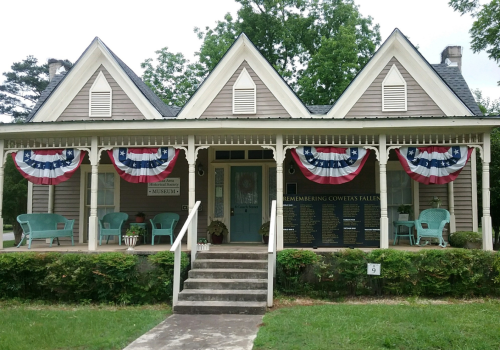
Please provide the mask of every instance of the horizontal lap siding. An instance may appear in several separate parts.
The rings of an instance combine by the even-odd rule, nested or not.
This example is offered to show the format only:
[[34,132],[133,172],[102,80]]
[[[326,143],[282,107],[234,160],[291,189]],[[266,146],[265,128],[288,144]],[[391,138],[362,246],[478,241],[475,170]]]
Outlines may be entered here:
[[[147,196],[147,184],[135,184],[120,180],[120,211],[129,214],[129,223],[135,221],[135,214],[140,211],[146,213],[146,221],[150,230],[150,220],[157,214],[165,212],[172,212],[180,215],[180,220],[175,229],[175,236],[179,233],[188,216],[189,212],[182,209],[182,205],[188,205],[188,192],[189,188],[188,177],[188,165],[183,150],[180,154],[172,173],[168,176],[171,178],[180,178],[181,190],[180,196]],[[195,201],[201,200],[202,209],[198,214],[198,237],[206,237],[206,231],[208,200],[208,184],[206,171],[204,176],[196,175],[195,190],[196,192]],[[207,150],[200,150],[198,157],[198,161],[203,164],[208,164],[208,154]],[[187,233],[185,239],[187,238]]]
[[[382,71],[354,105],[347,114],[345,118],[366,117],[402,116],[444,116],[443,112],[399,62],[393,57]],[[393,64],[397,64],[396,65],[406,82],[407,86],[407,111],[399,112],[382,112],[382,83]]]
[[456,225],[457,231],[472,231],[473,227],[472,197],[472,187],[471,166],[469,161],[454,182],[455,211]]
[[48,203],[49,191],[49,187],[44,185],[38,185],[34,184],[33,187],[33,203],[32,212],[35,213],[47,213],[48,211]]
[[[111,119],[124,120],[140,120],[145,119],[141,113],[119,85],[102,65],[101,65],[92,76],[64,111],[58,119],[58,121],[83,120],[107,120]],[[102,71],[112,89],[112,117],[103,118],[89,117],[89,91],[100,71]]]
[[62,215],[66,218],[75,220],[73,234],[74,238],[78,243],[79,221],[80,199],[80,184],[81,172],[79,168],[72,176],[70,179],[55,186],[54,193],[54,213]]
[[[276,117],[289,118],[290,116],[281,104],[267,87],[252,69],[246,61],[244,61],[222,89],[200,117],[200,118],[205,119],[219,117],[249,118],[268,117]],[[232,109],[232,102],[233,86],[242,70],[244,66],[256,85],[256,96],[257,110],[256,114],[233,114]]]
[[[447,184],[441,185],[426,185],[419,183],[419,209],[421,213],[423,210],[432,208],[431,201],[435,195],[441,200],[441,208],[449,210],[448,201],[448,195]],[[449,232],[449,223],[446,226],[446,232],[444,235],[445,240],[447,240],[447,236]]]

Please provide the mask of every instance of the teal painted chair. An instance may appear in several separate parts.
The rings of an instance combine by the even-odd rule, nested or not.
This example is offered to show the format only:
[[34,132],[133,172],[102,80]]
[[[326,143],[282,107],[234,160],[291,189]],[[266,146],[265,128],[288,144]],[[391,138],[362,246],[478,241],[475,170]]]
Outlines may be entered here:
[[[73,246],[74,246],[73,231],[73,227],[75,220],[69,220],[61,215],[53,213],[33,213],[29,214],[22,214],[17,217],[17,220],[23,230],[24,234],[17,248],[21,245],[24,239],[29,236],[28,250],[31,248],[32,239],[43,239],[49,238],[51,248],[54,238],[57,240],[57,244],[60,245],[59,241],[59,237],[70,237]],[[57,227],[60,225],[65,225],[62,227]]]
[[106,244],[108,244],[110,236],[118,236],[119,244],[121,246],[122,234],[122,226],[128,219],[128,214],[119,212],[114,213],[109,213],[104,216],[99,222],[100,232],[99,245],[101,245],[103,236],[107,236]]
[[152,219],[150,219],[151,224],[152,228],[152,245],[154,245],[155,236],[170,236],[171,246],[173,243],[173,236],[175,228],[179,220],[179,215],[175,213],[162,213],[157,215]]
[[[422,237],[429,238],[437,238],[439,241],[439,245],[443,248],[447,246],[447,242],[445,242],[442,235],[445,225],[450,222],[450,214],[447,210],[438,208],[431,209],[427,209],[421,212],[418,220],[415,220],[415,227],[417,231],[417,241],[416,245],[420,245],[420,241]],[[430,242],[426,242],[427,245]]]

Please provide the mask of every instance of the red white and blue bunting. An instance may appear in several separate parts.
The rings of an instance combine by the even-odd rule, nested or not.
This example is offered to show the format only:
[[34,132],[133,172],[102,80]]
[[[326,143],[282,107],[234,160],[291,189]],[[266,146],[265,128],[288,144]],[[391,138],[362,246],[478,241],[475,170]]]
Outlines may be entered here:
[[69,179],[78,168],[84,158],[85,152],[75,149],[68,149],[34,150],[25,150],[12,153],[12,157],[17,168],[24,177],[34,184],[45,185],[56,185]]
[[342,184],[350,181],[359,174],[368,157],[370,151],[360,147],[348,148],[322,147],[298,147],[291,151],[292,155],[305,177],[312,181],[322,184]]
[[172,147],[163,147],[161,148],[114,148],[108,151],[108,153],[119,175],[128,182],[135,183],[152,183],[164,180],[172,171],[178,157],[179,151]]
[[465,146],[441,147],[443,146],[432,146],[428,147],[403,147],[395,150],[403,167],[409,176],[416,181],[425,184],[445,184],[455,180],[469,159],[473,149]]

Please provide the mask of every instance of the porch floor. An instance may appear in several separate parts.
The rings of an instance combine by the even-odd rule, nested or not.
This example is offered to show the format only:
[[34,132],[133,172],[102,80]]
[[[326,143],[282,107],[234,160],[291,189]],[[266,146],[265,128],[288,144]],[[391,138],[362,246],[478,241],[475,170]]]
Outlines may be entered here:
[[[54,245],[49,248],[49,244],[41,241],[34,241],[30,250],[27,244],[18,248],[15,247],[0,249],[0,253],[23,252],[29,251],[38,252],[76,252],[85,253],[89,252],[87,243],[77,243],[73,246],[68,242],[63,241],[60,246]],[[268,246],[260,243],[229,243],[220,245],[210,245],[210,252],[267,252]],[[171,244],[158,244],[153,246],[150,244],[142,244],[134,247],[134,252],[140,254],[153,254],[162,251],[166,251],[170,250]],[[402,243],[398,245],[390,245],[389,249],[409,251],[419,251],[425,249],[444,249],[437,245],[417,246]],[[124,244],[120,245],[116,244],[103,244],[97,247],[96,253],[107,252],[126,252],[127,248]],[[344,250],[349,248],[320,248],[316,249],[308,248],[296,248],[303,250],[309,250],[317,252],[334,252]],[[357,248],[367,252],[380,248]],[[181,249],[185,252],[189,251],[187,245],[183,243]]]

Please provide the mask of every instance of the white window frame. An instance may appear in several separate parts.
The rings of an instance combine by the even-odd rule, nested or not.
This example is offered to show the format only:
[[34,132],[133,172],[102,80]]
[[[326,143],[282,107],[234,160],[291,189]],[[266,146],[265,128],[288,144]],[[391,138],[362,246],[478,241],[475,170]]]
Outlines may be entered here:
[[[244,67],[233,86],[232,104],[232,108],[233,114],[256,114],[256,85],[248,72],[245,67]],[[248,101],[252,100],[253,108],[243,110],[239,110],[239,107],[237,101],[238,90],[248,90],[247,95],[251,94],[253,90],[253,96],[249,97]]]
[[[93,84],[89,90],[89,117],[104,117],[104,118],[112,116],[112,89],[102,71],[100,71]],[[109,93],[109,97],[108,106],[104,106],[109,108],[109,113],[93,115],[92,112],[92,96],[94,92],[97,93]]]
[[[399,71],[396,65],[394,63],[384,79],[382,83],[382,111],[386,112],[399,111],[407,111],[407,85],[405,80]],[[397,88],[403,88],[404,92],[404,108],[393,108],[386,106],[386,100],[385,87],[389,86]]]

